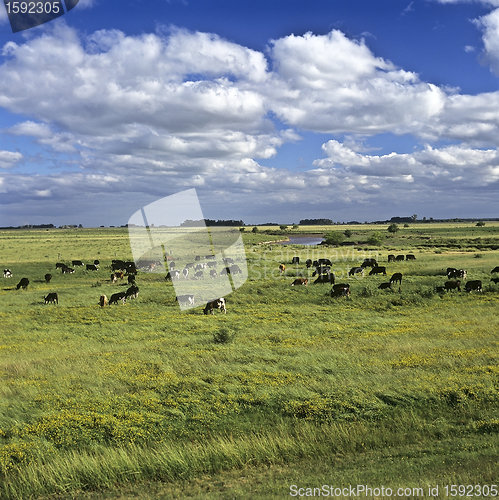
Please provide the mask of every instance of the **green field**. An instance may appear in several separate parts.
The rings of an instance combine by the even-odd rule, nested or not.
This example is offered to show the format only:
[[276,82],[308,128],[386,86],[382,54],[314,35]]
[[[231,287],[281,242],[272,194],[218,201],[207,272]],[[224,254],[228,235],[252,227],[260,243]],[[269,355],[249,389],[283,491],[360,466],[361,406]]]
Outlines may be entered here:
[[[0,253],[3,269],[11,268],[14,278],[3,278],[0,295],[0,498],[129,499],[133,498],[258,499],[290,497],[290,488],[347,487],[351,485],[392,488],[418,488],[439,487],[438,498],[445,498],[445,485],[499,485],[499,315],[499,286],[491,282],[491,270],[499,264],[499,223],[487,222],[483,228],[468,224],[412,224],[392,235],[382,226],[301,227],[288,235],[310,234],[351,229],[353,233],[341,247],[309,247],[263,243],[286,238],[275,226],[244,232],[249,278],[243,286],[227,297],[227,315],[204,316],[203,305],[182,313],[175,299],[174,286],[160,274],[138,272],[139,297],[124,304],[99,308],[99,295],[127,290],[124,282],[110,283],[111,259],[132,260],[127,229],[18,230],[0,231]],[[295,276],[312,277],[303,261],[329,256],[338,282],[350,282],[351,297],[331,298],[329,284],[290,287]],[[468,280],[482,280],[484,293],[435,292],[446,281],[445,268],[467,269]],[[348,271],[367,257],[374,257],[388,269],[388,276],[348,276]],[[62,275],[54,263],[75,260],[102,262],[98,273],[77,268],[74,274]],[[403,273],[402,285],[387,291],[377,288],[395,272]],[[386,234],[382,247],[367,246],[366,241],[374,230]],[[414,253],[417,260],[387,263],[388,254]],[[60,304],[44,304],[43,296],[57,291]],[[31,280],[27,291],[15,289],[22,276]],[[290,265],[293,256],[300,256],[301,265]],[[47,272],[54,276],[49,285],[42,279]],[[277,271],[280,263],[287,265],[285,276]]]

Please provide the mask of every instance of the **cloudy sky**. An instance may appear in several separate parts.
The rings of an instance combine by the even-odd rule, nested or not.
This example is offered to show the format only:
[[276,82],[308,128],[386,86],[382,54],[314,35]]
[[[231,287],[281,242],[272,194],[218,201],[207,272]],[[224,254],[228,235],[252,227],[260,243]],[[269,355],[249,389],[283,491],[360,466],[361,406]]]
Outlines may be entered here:
[[327,217],[335,221],[370,221],[417,214],[418,218],[499,217],[499,0],[378,0],[149,0],[81,0],[73,10],[46,25],[13,34],[3,4],[0,9],[0,226],[47,223],[92,226],[125,224],[133,213],[153,201],[195,187],[206,219],[243,219],[248,224],[268,222],[293,223],[305,218]]

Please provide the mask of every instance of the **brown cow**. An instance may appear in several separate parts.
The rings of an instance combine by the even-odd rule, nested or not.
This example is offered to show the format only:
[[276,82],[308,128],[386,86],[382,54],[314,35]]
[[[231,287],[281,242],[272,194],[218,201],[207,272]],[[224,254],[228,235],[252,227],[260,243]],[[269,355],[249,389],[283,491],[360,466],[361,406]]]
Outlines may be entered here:
[[99,303],[102,308],[108,304],[108,299],[106,295],[101,295],[100,298]]
[[461,283],[458,279],[457,281],[447,281],[444,286],[444,287],[446,291],[456,289],[460,292],[461,290]]
[[284,273],[285,273],[286,267],[284,264],[280,264],[279,267],[279,271],[281,275]]
[[306,278],[299,278],[295,279],[291,285],[291,286],[300,285],[308,285],[308,279]]

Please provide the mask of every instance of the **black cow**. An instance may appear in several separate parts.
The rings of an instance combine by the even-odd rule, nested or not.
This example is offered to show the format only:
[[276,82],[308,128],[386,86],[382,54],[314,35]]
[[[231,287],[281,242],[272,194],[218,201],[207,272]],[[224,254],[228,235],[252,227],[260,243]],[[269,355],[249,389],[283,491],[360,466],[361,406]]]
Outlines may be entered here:
[[100,261],[98,260],[94,260],[94,265],[99,266],[100,265]]
[[416,260],[416,259],[415,255],[411,254],[407,254],[406,256],[406,260]]
[[308,268],[312,267],[313,261],[311,259],[307,259],[306,262],[306,267]]
[[481,280],[471,280],[473,281],[469,281],[465,284],[465,288],[466,292],[470,292],[473,291],[482,292],[482,284]]
[[291,264],[299,264],[300,258],[295,256],[295,257],[292,258],[292,260]]
[[125,271],[127,266],[125,262],[121,260],[113,260],[111,266],[112,271]]
[[72,265],[75,266],[82,266],[85,264],[80,260],[72,260]]
[[128,284],[134,284],[135,286],[135,282],[136,276],[132,274],[133,275],[128,275],[127,280]]
[[331,283],[334,284],[335,282],[335,277],[333,273],[329,273],[331,274],[326,274],[318,276],[318,278],[312,283],[317,284]]
[[350,291],[349,284],[335,284],[337,285],[333,285],[333,287],[331,290],[331,296],[334,297],[339,297],[344,296],[348,297],[350,295]]
[[326,258],[320,258],[317,260],[318,264],[318,265],[329,266],[333,265],[332,264],[330,260]]
[[58,304],[58,297],[57,293],[50,293],[45,297],[44,298],[45,304],[51,303],[55,303]]
[[400,273],[394,273],[390,279],[389,281],[391,283],[389,284],[396,283],[398,282],[400,286],[401,284],[402,278],[402,274]]
[[126,299],[131,298],[137,298],[138,296],[139,290],[138,286],[134,285],[127,289],[127,290],[125,293],[125,297]]
[[392,286],[391,280],[390,282],[386,282],[382,283],[378,286],[378,289],[390,289],[391,291],[391,284]]
[[238,265],[234,264],[230,266],[229,269],[230,274],[235,274],[242,273],[242,272]]
[[495,284],[499,283],[499,278],[491,278],[491,281],[495,283]]
[[206,315],[210,314],[215,315],[214,310],[219,308],[221,313],[226,313],[226,302],[224,298],[223,297],[207,303],[204,309],[204,314]]
[[75,270],[66,266],[61,269],[62,274],[71,274],[75,272]]
[[319,265],[316,269],[312,274],[312,278],[313,277],[317,275],[330,274],[331,270],[332,269],[328,266],[325,266]]
[[209,254],[211,255],[205,255],[204,258],[208,260],[210,260],[215,259],[215,255]]
[[99,270],[98,266],[97,266],[93,264],[87,264],[86,266],[86,270],[89,271],[97,271]]
[[366,267],[375,267],[377,266],[377,262],[376,259],[372,258],[367,258],[362,262],[361,267],[365,268]]
[[405,257],[404,255],[397,255],[395,259],[397,261],[404,261]]
[[372,268],[373,269],[369,272],[369,276],[377,274],[381,274],[386,275],[386,267],[382,266],[376,266]]
[[499,266],[497,266],[490,272],[493,273],[499,273]]
[[226,265],[230,264],[234,264],[234,260],[231,258],[223,258],[223,260],[225,264]]
[[66,264],[62,263],[56,263],[56,269],[62,269],[66,267]]
[[211,269],[210,272],[210,278],[215,278],[217,277],[217,273],[216,269]]
[[207,263],[208,268],[212,268],[217,266],[217,262],[215,261],[211,261]]
[[352,267],[349,272],[349,276],[353,276],[358,273],[364,274],[364,268],[362,267]]
[[27,290],[29,283],[29,279],[27,278],[22,278],[18,284],[17,285],[16,289],[18,290],[21,288],[23,288],[23,290]]
[[388,256],[388,262],[395,262],[396,258],[395,259],[395,255],[391,254],[389,255]]
[[45,280],[46,283],[50,283],[51,279],[52,279],[52,275],[51,274],[47,274],[44,276]]
[[457,281],[447,281],[444,286],[444,287],[446,291],[451,290],[457,289],[460,293],[461,289],[461,283],[458,279]]
[[114,303],[117,304],[121,300],[124,305],[126,301],[126,292],[119,292],[114,294],[110,297],[109,304],[110,305]]

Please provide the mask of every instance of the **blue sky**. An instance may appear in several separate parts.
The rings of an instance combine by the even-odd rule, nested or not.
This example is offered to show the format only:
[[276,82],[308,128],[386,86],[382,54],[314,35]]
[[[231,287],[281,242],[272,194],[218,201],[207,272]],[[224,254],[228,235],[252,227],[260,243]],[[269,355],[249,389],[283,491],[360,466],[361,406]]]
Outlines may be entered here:
[[243,219],[248,224],[271,221],[291,224],[305,218],[325,217],[337,221],[370,221],[405,215],[440,218],[498,216],[499,158],[499,1],[387,0],[228,1],[224,0],[81,0],[74,9],[57,20],[13,35],[2,4],[0,10],[0,226],[44,223],[97,225],[120,225],[142,207],[158,199],[195,187],[206,219]]

